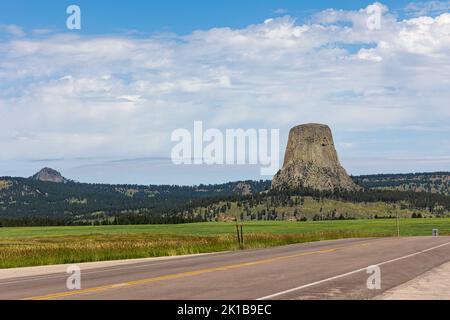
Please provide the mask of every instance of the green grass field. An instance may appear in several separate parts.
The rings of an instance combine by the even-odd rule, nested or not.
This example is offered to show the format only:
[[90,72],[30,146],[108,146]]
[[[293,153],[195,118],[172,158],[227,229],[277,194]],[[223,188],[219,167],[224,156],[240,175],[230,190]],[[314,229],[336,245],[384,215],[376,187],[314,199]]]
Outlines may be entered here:
[[[16,228],[0,228],[0,268],[5,268],[42,265],[150,257],[213,252],[239,249],[235,234],[235,224],[223,222],[204,223],[177,225],[100,226],[74,227],[38,227]],[[244,226],[245,248],[262,248],[289,244],[340,238],[363,237],[396,236],[397,230],[395,218],[381,220],[362,220],[303,222],[246,222]],[[429,218],[425,219],[400,219],[401,236],[430,236],[433,228],[438,228],[441,235],[450,235],[450,218]]]
[[[214,236],[219,235],[234,234],[235,230],[235,224],[224,222],[209,222],[207,223],[201,223],[170,225],[140,225],[118,226],[97,226],[53,227],[26,227],[0,228],[0,239],[7,238],[45,237],[60,236],[73,236],[80,235],[87,236],[91,235],[126,234],[134,234],[138,233],[198,236]],[[394,235],[397,232],[395,219],[378,219],[376,220],[351,220],[293,222],[274,221],[252,222],[244,222],[244,231],[248,233],[298,234],[299,233],[333,231],[358,231],[373,234],[381,233]],[[450,234],[450,218],[437,218],[415,219],[404,218],[400,220],[401,232],[404,236],[422,236],[431,235],[432,228],[439,228],[442,233]]]

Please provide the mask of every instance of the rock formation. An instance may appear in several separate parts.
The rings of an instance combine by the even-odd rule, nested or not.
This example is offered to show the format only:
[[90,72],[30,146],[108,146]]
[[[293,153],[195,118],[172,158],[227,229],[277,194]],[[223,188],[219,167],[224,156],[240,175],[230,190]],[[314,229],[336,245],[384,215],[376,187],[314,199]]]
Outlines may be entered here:
[[233,187],[233,192],[237,193],[241,195],[247,196],[252,194],[252,187],[249,183],[245,182],[238,182],[234,188]]
[[274,178],[272,184],[272,188],[277,189],[288,188],[286,189],[309,188],[324,191],[340,190],[352,191],[362,189],[354,183],[340,163],[334,145],[332,134],[330,129],[327,125],[319,124],[306,124],[292,128],[290,132],[284,162],[283,167]]
[[30,178],[38,181],[49,182],[60,183],[64,183],[68,181],[57,171],[53,169],[49,168],[44,168]]

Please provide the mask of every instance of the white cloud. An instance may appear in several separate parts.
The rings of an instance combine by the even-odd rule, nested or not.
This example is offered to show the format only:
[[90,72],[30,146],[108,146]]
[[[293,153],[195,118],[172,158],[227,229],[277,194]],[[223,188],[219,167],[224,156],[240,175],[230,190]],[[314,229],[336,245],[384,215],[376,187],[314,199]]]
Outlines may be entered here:
[[362,60],[367,60],[371,61],[380,62],[383,60],[381,56],[379,56],[374,53],[376,51],[373,49],[365,49],[363,48],[359,50],[358,54],[358,58]]
[[409,15],[413,16],[436,15],[442,14],[450,11],[450,1],[424,1],[422,2],[412,2],[408,4],[405,8],[405,10]]
[[284,8],[277,8],[279,9],[275,9],[273,12],[273,13],[278,14],[286,14],[290,11]]
[[35,29],[31,32],[33,32],[33,34],[38,35],[45,35],[51,33],[52,33],[52,29],[46,28],[37,28],[39,29]]
[[0,24],[0,30],[9,34],[16,37],[22,37],[26,35],[26,34],[21,27],[18,26],[13,24],[6,25],[2,24]]
[[[285,128],[304,122],[322,122],[330,124],[336,132],[371,131],[384,132],[387,128],[418,127],[447,127],[450,117],[448,102],[450,98],[450,14],[442,14],[436,17],[422,17],[399,21],[384,5],[381,30],[370,30],[367,26],[368,15],[365,8],[355,11],[327,10],[317,15],[312,23],[302,24],[288,17],[274,18],[242,29],[218,28],[194,32],[186,36],[171,35],[145,38],[129,36],[77,36],[66,34],[42,34],[37,38],[30,37],[14,38],[0,42],[0,76],[2,80],[0,95],[0,149],[12,151],[0,154],[0,159],[114,155],[121,156],[165,156],[170,154],[170,134],[173,129],[181,127],[191,128],[193,120],[203,120],[206,126],[228,127]],[[361,145],[356,137],[341,146],[357,153]]]

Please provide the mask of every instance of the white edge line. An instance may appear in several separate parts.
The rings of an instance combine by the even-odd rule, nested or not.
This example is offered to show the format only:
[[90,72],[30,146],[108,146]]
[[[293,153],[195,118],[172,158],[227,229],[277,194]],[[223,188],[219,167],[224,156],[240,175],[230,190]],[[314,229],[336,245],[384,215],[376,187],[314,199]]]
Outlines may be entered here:
[[[267,300],[300,290],[310,287],[318,285],[323,283],[341,278],[357,273],[367,270],[367,267],[349,272],[325,279],[311,283],[294,288],[283,291],[257,299],[255,300]],[[376,264],[372,264],[379,266],[387,264],[412,257],[421,254],[431,251],[450,244],[449,242],[443,244],[424,250],[411,254],[401,257],[386,261]]]

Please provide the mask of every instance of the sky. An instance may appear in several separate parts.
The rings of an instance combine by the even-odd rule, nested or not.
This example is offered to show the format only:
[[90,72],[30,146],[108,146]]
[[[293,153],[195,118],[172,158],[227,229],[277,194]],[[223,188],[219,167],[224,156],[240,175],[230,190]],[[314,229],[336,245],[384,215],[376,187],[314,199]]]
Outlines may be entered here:
[[[205,128],[230,129],[280,129],[280,156],[282,160],[289,129],[298,124],[315,122],[328,124],[332,130],[340,160],[350,174],[450,171],[450,1],[258,1],[254,0],[180,1],[46,1],[2,0],[0,7],[0,176],[30,176],[45,165],[59,170],[68,178],[85,182],[154,184],[183,184],[216,183],[246,179],[265,179],[256,165],[174,165],[171,160],[172,134],[178,128],[193,130],[194,121],[202,120]],[[66,25],[68,5],[77,4],[81,10],[81,30],[69,30]],[[380,24],[375,28],[369,28],[373,5],[380,9]]]

